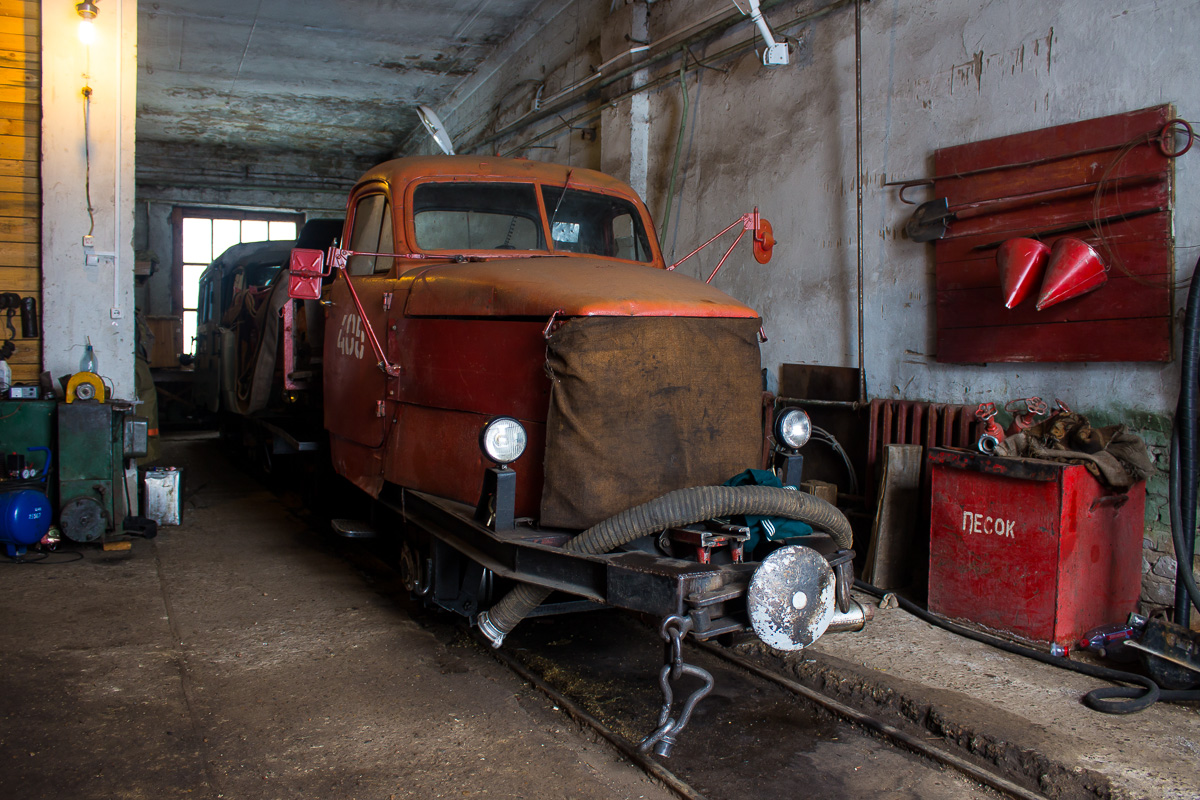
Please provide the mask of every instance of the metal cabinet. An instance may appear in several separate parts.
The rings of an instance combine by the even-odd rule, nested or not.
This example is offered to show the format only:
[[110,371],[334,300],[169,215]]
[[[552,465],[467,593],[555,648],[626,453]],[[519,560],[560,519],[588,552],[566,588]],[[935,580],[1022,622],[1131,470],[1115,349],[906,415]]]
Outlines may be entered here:
[[941,616],[966,621],[1034,643],[1070,645],[1094,626],[1124,621],[1135,610],[1140,593],[1145,494],[1144,482],[1121,494],[1108,490],[1082,466],[1040,460],[992,458],[965,451],[935,448],[930,450],[931,510],[929,610]]

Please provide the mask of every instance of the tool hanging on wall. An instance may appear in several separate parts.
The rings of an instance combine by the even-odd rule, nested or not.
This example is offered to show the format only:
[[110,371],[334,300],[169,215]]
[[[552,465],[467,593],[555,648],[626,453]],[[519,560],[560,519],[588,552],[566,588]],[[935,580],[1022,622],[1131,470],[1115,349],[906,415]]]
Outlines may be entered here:
[[[1040,204],[1089,196],[1095,193],[1099,184],[1094,182],[1078,185],[972,202],[950,207],[948,199],[943,197],[921,203],[906,224],[905,233],[915,242],[929,242],[947,237],[950,221],[960,220],[1032,207]],[[1160,180],[1160,176],[1156,174],[1114,179],[1105,188],[1129,188],[1151,184]]]
[[21,334],[23,338],[36,338],[38,334],[38,324],[36,308],[36,299],[32,297],[24,297],[12,292],[0,293],[0,310],[6,311],[5,324],[9,335],[0,347],[0,360],[7,360],[15,353],[16,345],[12,340],[17,337],[17,332],[13,322],[14,313],[21,312]]

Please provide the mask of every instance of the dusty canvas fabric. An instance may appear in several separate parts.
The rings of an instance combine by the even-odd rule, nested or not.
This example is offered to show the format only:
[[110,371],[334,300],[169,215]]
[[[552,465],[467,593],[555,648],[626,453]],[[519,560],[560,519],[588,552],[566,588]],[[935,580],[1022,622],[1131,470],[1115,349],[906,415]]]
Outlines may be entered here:
[[571,319],[552,334],[547,349],[547,368],[552,384],[546,434],[547,439],[541,523],[555,527],[586,528],[623,510],[679,488],[719,484],[745,469],[760,466],[762,387],[757,336],[759,319],[648,317],[595,317]]
[[1094,429],[1083,415],[1068,413],[1056,415],[1022,432],[1007,438],[997,446],[996,455],[1049,459],[1083,465],[1104,484],[1112,489],[1124,492],[1136,483],[1154,474],[1155,467],[1142,438],[1128,432],[1126,425],[1115,425]]

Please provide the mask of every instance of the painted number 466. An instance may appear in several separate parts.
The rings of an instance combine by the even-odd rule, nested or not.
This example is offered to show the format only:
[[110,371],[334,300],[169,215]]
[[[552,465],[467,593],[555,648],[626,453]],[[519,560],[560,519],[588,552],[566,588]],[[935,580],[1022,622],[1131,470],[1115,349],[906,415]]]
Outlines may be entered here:
[[361,318],[356,314],[348,314],[342,317],[336,341],[336,345],[340,353],[346,356],[352,356],[361,359],[364,353],[365,335]]

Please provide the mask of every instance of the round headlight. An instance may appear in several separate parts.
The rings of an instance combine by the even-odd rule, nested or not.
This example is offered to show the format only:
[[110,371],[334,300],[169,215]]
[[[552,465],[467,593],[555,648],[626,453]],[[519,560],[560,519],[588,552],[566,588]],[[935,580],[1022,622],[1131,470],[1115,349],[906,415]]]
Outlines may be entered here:
[[812,423],[807,413],[798,408],[787,408],[777,415],[775,423],[775,438],[779,444],[793,450],[800,449],[809,439],[812,432]]
[[499,465],[506,465],[518,459],[522,454],[527,444],[527,434],[523,427],[517,420],[510,417],[499,417],[490,421],[482,431],[480,439],[481,448],[487,457]]

